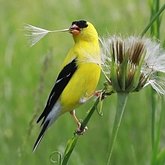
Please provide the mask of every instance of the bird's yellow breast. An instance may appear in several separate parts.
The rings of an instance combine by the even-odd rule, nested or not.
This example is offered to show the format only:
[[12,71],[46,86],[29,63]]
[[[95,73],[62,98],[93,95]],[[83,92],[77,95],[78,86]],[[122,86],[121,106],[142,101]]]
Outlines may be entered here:
[[69,52],[63,64],[63,67],[69,63],[67,62],[73,61],[73,59],[76,59],[77,68],[75,72],[68,83],[61,95],[60,97],[60,101],[62,108],[61,114],[62,113],[69,111],[71,111],[77,107],[79,105],[83,103],[87,100],[93,95],[97,85],[100,77],[101,67],[100,50],[97,33],[92,25],[90,25],[88,29],[84,29],[79,37],[75,38],[75,44],[71,50]]
[[63,113],[67,111],[70,111],[77,107],[80,104],[84,102],[90,97],[92,96],[98,83],[100,75],[100,67],[98,64],[90,63],[84,63],[79,66],[76,72],[73,76],[68,84],[64,90],[62,94],[60,99],[61,101],[61,105],[65,105],[65,107],[64,109],[62,108]]

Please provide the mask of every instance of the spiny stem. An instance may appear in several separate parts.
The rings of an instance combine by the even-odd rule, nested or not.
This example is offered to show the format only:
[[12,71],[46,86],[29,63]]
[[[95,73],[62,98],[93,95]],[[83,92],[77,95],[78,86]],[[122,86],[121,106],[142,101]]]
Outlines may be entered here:
[[117,93],[117,105],[115,119],[113,126],[112,135],[110,143],[109,155],[108,158],[107,165],[110,165],[111,158],[115,142],[116,142],[116,140],[118,132],[121,122],[124,112],[128,96],[128,93]]

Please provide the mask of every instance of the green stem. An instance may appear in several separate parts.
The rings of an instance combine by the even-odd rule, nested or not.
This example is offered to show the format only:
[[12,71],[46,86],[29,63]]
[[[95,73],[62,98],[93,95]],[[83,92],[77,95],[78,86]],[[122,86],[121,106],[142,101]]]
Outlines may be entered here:
[[75,135],[74,136],[74,137],[68,140],[67,145],[65,150],[63,159],[61,165],[67,165],[69,159],[77,143],[78,139],[79,136]]
[[[151,125],[151,135],[152,149],[152,153],[151,164],[153,165],[157,165],[157,157],[159,148],[160,136],[161,132],[160,131],[161,119],[161,115],[159,119],[158,126],[156,123],[156,118],[157,106],[155,106],[160,104],[157,104],[156,96],[155,91],[154,92],[152,88],[151,90],[151,108],[152,112]],[[151,31],[151,36],[157,39],[159,39],[160,29],[160,20],[159,16],[163,11],[165,8],[165,3],[159,11],[160,0],[150,0],[151,4],[151,28],[150,33]],[[157,126],[159,127],[156,127]]]
[[112,154],[115,142],[116,142],[116,140],[118,132],[121,122],[125,108],[128,96],[128,93],[117,93],[117,105],[115,118],[113,126],[112,135],[111,139],[110,144],[109,154],[107,164],[108,165],[110,164]]
[[165,112],[163,106],[164,108],[163,104],[164,104],[163,100],[164,102],[163,98],[163,96],[160,101],[161,102],[160,106],[161,104],[160,110],[160,114],[158,124],[157,131],[156,136],[157,134],[156,141],[156,146],[159,146],[160,142],[161,133],[161,129],[163,124]]
[[158,159],[159,151],[160,140],[162,127],[164,119],[165,112],[163,108],[165,106],[163,105],[164,103],[163,97],[160,101],[161,102],[160,107],[160,112],[159,119],[157,125],[157,129],[155,129],[156,135],[155,133],[155,138],[153,151],[152,160],[152,165],[156,165],[158,164],[158,160],[156,159]]
[[152,165],[155,165],[157,152],[157,147],[155,143],[155,138],[156,124],[155,120],[156,118],[156,105],[155,90],[154,92],[152,88],[151,91],[151,113],[152,111],[151,118],[152,116],[151,121],[151,136],[152,150]]
[[[153,36],[157,39],[159,39],[160,35],[160,30],[159,32],[160,24],[160,19],[158,16],[153,24],[152,23],[151,30],[151,36]],[[159,10],[160,3],[159,0],[151,0],[151,21],[152,19],[152,18]]]
[[100,100],[100,98],[98,97],[93,106],[86,117],[85,118],[81,124],[80,130],[84,130],[90,119],[92,115],[96,109],[98,104]]
[[165,9],[165,3],[161,8],[153,17],[149,23],[146,27],[141,34],[142,38],[148,30],[152,25],[154,22]]
[[151,137],[152,147],[152,151],[154,149],[155,137],[155,119],[156,115],[155,117],[156,113],[155,114],[156,110],[156,105],[155,94],[155,90],[154,92],[152,88],[151,90],[151,112],[152,110],[151,119]]
[[[63,159],[61,164],[63,165],[67,165],[67,164],[72,153],[77,143],[79,137],[76,133],[73,138],[72,136],[72,138],[68,140],[66,148],[64,154]],[[80,129],[83,130],[84,130],[90,119],[92,115],[96,109],[98,104],[100,100],[100,98],[98,97],[94,104],[85,118],[82,123]]]

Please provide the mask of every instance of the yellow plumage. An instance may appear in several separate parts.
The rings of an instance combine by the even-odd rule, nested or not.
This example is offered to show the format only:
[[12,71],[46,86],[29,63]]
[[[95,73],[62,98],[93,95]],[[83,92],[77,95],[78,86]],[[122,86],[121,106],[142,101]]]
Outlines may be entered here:
[[81,104],[81,99],[87,99],[92,96],[96,88],[100,75],[100,65],[101,61],[100,56],[100,50],[97,32],[96,31],[92,24],[88,23],[88,25],[87,29],[83,29],[83,30],[79,36],[74,36],[75,44],[71,50],[69,52],[67,56],[63,66],[70,62],[73,58],[77,58],[77,64],[78,68],[77,70],[68,84],[64,90],[61,96],[61,103],[64,107],[62,110],[62,112],[70,111],[74,109],[77,105]]
[[86,102],[94,93],[99,80],[101,68],[100,63],[101,65],[100,51],[98,35],[94,27],[91,23],[82,20],[73,22],[69,30],[72,35],[75,42],[74,46],[70,50],[67,55],[62,66],[62,69],[51,92],[46,106],[43,112],[37,121],[38,122],[43,118],[42,125],[42,129],[36,142],[33,149],[35,150],[42,138],[47,128],[62,114],[66,112],[70,112],[74,110],[79,105]]

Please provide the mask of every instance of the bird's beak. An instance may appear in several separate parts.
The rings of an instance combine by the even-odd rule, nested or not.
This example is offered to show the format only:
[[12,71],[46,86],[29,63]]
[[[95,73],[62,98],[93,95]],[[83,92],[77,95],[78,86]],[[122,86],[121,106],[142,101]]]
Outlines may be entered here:
[[69,32],[74,35],[76,35],[80,34],[81,30],[77,25],[73,24],[69,29]]

